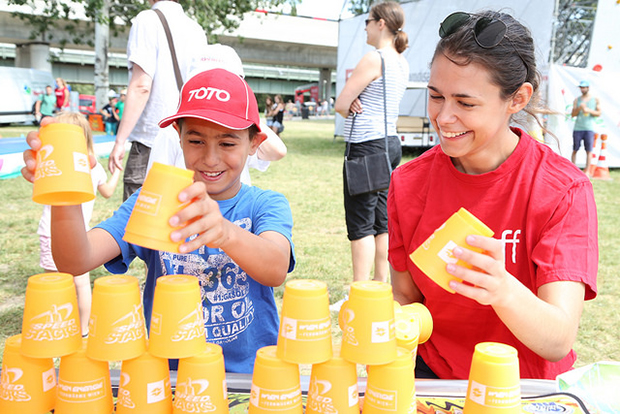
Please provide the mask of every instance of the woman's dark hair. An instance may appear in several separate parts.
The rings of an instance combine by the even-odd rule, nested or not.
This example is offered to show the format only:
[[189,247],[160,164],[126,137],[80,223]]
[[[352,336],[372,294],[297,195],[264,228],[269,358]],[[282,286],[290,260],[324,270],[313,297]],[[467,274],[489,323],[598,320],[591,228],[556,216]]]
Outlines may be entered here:
[[[536,113],[545,112],[540,106],[540,94],[539,89],[541,77],[536,66],[534,42],[530,31],[510,15],[494,11],[484,11],[471,14],[470,19],[452,33],[442,38],[437,45],[433,58],[442,55],[457,65],[463,66],[473,63],[479,64],[488,70],[492,82],[500,88],[502,99],[510,99],[526,81],[533,86],[533,96],[524,111],[535,119],[539,124],[544,129]],[[474,33],[476,24],[481,19],[500,20],[506,25],[506,33],[496,46],[485,48],[479,45]]]
[[399,3],[394,1],[386,1],[373,5],[369,13],[370,18],[378,20],[383,19],[387,27],[394,35],[394,45],[398,53],[402,53],[408,48],[408,35],[403,30],[405,19],[405,15],[403,10]]

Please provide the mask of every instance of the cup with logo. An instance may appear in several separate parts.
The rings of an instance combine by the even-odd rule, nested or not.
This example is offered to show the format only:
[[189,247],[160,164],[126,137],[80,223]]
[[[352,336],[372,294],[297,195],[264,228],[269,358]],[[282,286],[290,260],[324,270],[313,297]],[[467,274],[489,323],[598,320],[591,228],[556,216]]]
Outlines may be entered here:
[[351,284],[349,299],[342,305],[339,315],[339,322],[342,332],[341,356],[345,359],[352,362],[367,365],[388,364],[396,358],[396,347],[394,309],[394,303],[391,285],[383,282],[373,281],[356,281]]
[[206,350],[206,344],[200,288],[196,277],[187,275],[169,275],[159,277],[156,283],[149,332],[148,350],[152,355],[162,358],[186,358],[200,354]]
[[464,208],[461,208],[451,216],[421,245],[410,255],[411,260],[432,280],[450,293],[454,293],[453,289],[449,287],[449,282],[453,280],[461,282],[462,280],[448,273],[446,269],[446,264],[455,264],[472,269],[471,265],[454,257],[453,250],[456,246],[482,253],[482,249],[468,245],[465,238],[470,235],[477,235],[489,237],[493,236],[494,232],[476,217]]
[[493,342],[484,342],[476,344],[473,356],[469,375],[467,391],[463,414],[521,414],[521,396],[518,351],[513,347],[505,344]]
[[269,414],[276,412],[283,414],[303,414],[299,366],[279,359],[276,354],[276,346],[266,346],[257,351],[252,380],[248,414]]
[[413,414],[417,412],[415,389],[414,363],[409,350],[402,348],[398,348],[396,358],[393,362],[383,365],[374,365],[368,367],[368,373],[367,384],[364,396],[363,409],[363,414],[375,414],[391,412]]
[[92,298],[92,308],[89,323],[89,331],[88,344],[86,353],[89,358],[106,361],[119,361],[136,358],[143,354],[146,350],[146,331],[138,281],[135,277],[123,275],[115,275],[97,278],[94,283]]
[[155,357],[147,352],[136,358],[122,361],[116,409],[116,414],[136,414],[140,413],[159,414],[170,414],[172,410],[172,394],[169,368],[167,359]]
[[349,414],[359,414],[359,398],[358,381],[356,368],[356,364],[349,362],[341,357],[339,350],[335,350],[332,359],[325,362],[312,365],[306,408],[306,414],[326,414],[330,413]]
[[277,344],[277,356],[284,361],[301,364],[313,364],[328,361],[332,356],[331,321],[329,309],[329,300],[326,283],[320,281],[307,279],[299,279],[286,282],[283,298],[280,326]]
[[123,239],[129,243],[156,250],[179,253],[179,247],[184,241],[173,242],[169,236],[176,228],[169,224],[169,219],[186,205],[178,200],[178,196],[181,191],[192,184],[194,171],[154,162],[146,177],[128,221]]
[[95,196],[91,176],[91,172],[86,140],[83,129],[76,125],[61,123],[51,123],[40,128],[39,137],[41,141],[41,148],[37,151],[36,158],[37,163],[35,173],[32,198],[36,203],[48,205],[76,205],[93,200]]
[[23,355],[34,358],[48,358],[59,357],[73,353],[81,347],[82,341],[76,291],[72,275],[64,273],[44,273],[29,277],[27,283],[23,316],[21,344],[20,350]]
[[21,334],[6,338],[0,374],[0,413],[5,414],[45,414],[54,408],[56,397],[56,373],[53,358],[31,358],[23,356],[20,352],[21,342]]
[[401,307],[404,317],[418,322],[419,326],[419,336],[418,343],[421,344],[426,342],[431,336],[433,329],[433,321],[431,313],[426,306],[419,302],[415,302],[410,304],[404,305]]
[[179,360],[178,372],[173,410],[173,414],[198,413],[228,413],[228,403],[226,377],[222,347],[216,344],[208,343],[206,351],[196,356]]

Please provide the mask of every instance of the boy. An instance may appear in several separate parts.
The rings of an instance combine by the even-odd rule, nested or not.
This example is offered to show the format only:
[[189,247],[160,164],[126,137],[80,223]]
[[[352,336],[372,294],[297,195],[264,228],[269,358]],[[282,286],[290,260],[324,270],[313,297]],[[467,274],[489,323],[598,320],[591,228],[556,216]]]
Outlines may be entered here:
[[[172,124],[179,133],[186,166],[195,172],[194,183],[178,194],[180,202],[192,201],[170,219],[170,225],[183,227],[171,233],[172,240],[187,240],[180,248],[181,254],[155,251],[126,243],[121,239],[138,194],[133,194],[111,218],[85,233],[79,207],[52,207],[52,247],[58,270],[74,274],[80,274],[103,264],[113,273],[124,273],[136,255],[147,263],[148,273],[143,297],[146,320],[149,325],[156,277],[169,274],[194,274],[199,280],[202,292],[207,340],[223,346],[227,372],[251,373],[256,352],[260,347],[276,344],[279,323],[272,287],[281,285],[295,264],[291,235],[292,217],[288,201],[280,194],[240,184],[240,175],[248,155],[253,154],[266,136],[260,131],[258,107],[253,92],[242,78],[223,69],[214,69],[194,75],[183,87],[177,113],[159,122],[162,128]],[[34,152],[28,149],[24,154],[27,167],[22,170],[25,178],[32,181],[35,164]],[[36,133],[30,133],[27,139],[34,151],[40,144]]]

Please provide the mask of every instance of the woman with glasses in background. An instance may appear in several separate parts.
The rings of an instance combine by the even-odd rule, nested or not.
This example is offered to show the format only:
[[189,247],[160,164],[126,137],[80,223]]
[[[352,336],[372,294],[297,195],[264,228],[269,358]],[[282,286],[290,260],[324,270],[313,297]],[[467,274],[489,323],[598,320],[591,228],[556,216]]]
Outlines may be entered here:
[[[376,4],[371,8],[366,24],[367,43],[377,49],[366,54],[356,66],[335,103],[335,111],[345,118],[344,137],[350,146],[349,159],[386,151],[385,128],[387,117],[387,124],[389,159],[393,168],[399,165],[402,153],[400,143],[396,135],[396,124],[400,102],[404,94],[409,75],[409,64],[402,54],[408,46],[408,36],[403,30],[405,19],[403,8],[396,2],[390,1]],[[386,282],[388,278],[389,268],[387,260],[388,238],[387,229],[387,191],[372,192],[354,196],[350,196],[345,177],[344,184],[344,203],[348,237],[351,242],[353,273],[353,281],[369,279],[374,265],[374,279]],[[382,75],[382,58],[384,63],[385,79]],[[385,82],[385,109],[384,106],[384,80]]]
[[[552,379],[571,368],[577,357],[572,348],[576,337],[584,301],[595,298],[598,254],[596,209],[592,186],[588,178],[571,163],[511,124],[512,117],[522,111],[535,115],[540,76],[536,68],[534,42],[528,29],[507,14],[488,11],[479,14],[453,13],[440,26],[440,38],[431,63],[428,112],[441,144],[394,171],[388,199],[391,275],[395,299],[402,304],[420,302],[427,306],[433,317],[433,332],[429,340],[418,348],[416,378],[467,378],[475,345],[485,341],[505,343],[517,348],[521,377]],[[468,235],[467,244],[482,249],[484,255],[465,248],[453,248],[452,255],[474,267],[470,269],[454,264],[446,264],[447,272],[463,281],[449,282],[455,294],[442,289],[416,267],[408,256],[460,207],[466,208],[494,231],[495,238]]]

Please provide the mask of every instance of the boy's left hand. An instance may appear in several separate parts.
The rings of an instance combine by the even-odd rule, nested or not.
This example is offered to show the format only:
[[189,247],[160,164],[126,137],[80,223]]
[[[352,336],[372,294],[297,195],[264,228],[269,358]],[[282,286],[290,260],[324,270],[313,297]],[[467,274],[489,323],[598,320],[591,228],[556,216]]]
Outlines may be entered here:
[[504,243],[500,240],[489,237],[469,235],[466,240],[469,245],[482,249],[486,253],[478,253],[471,250],[459,247],[454,248],[453,253],[455,257],[472,265],[474,269],[470,269],[453,264],[448,264],[446,268],[448,273],[461,279],[471,285],[454,281],[450,281],[450,286],[457,293],[470,298],[483,305],[500,305],[506,302],[514,291],[513,287],[515,282],[520,283],[505,269]]
[[187,253],[195,250],[204,245],[213,248],[220,248],[228,238],[227,224],[229,223],[221,214],[218,203],[209,197],[205,184],[201,182],[195,182],[179,193],[179,201],[184,202],[190,202],[186,206],[169,219],[169,224],[174,227],[185,226],[176,230],[171,233],[171,239],[176,242],[181,240],[185,240],[193,235],[198,235],[195,238],[181,245],[179,249],[181,253]]

